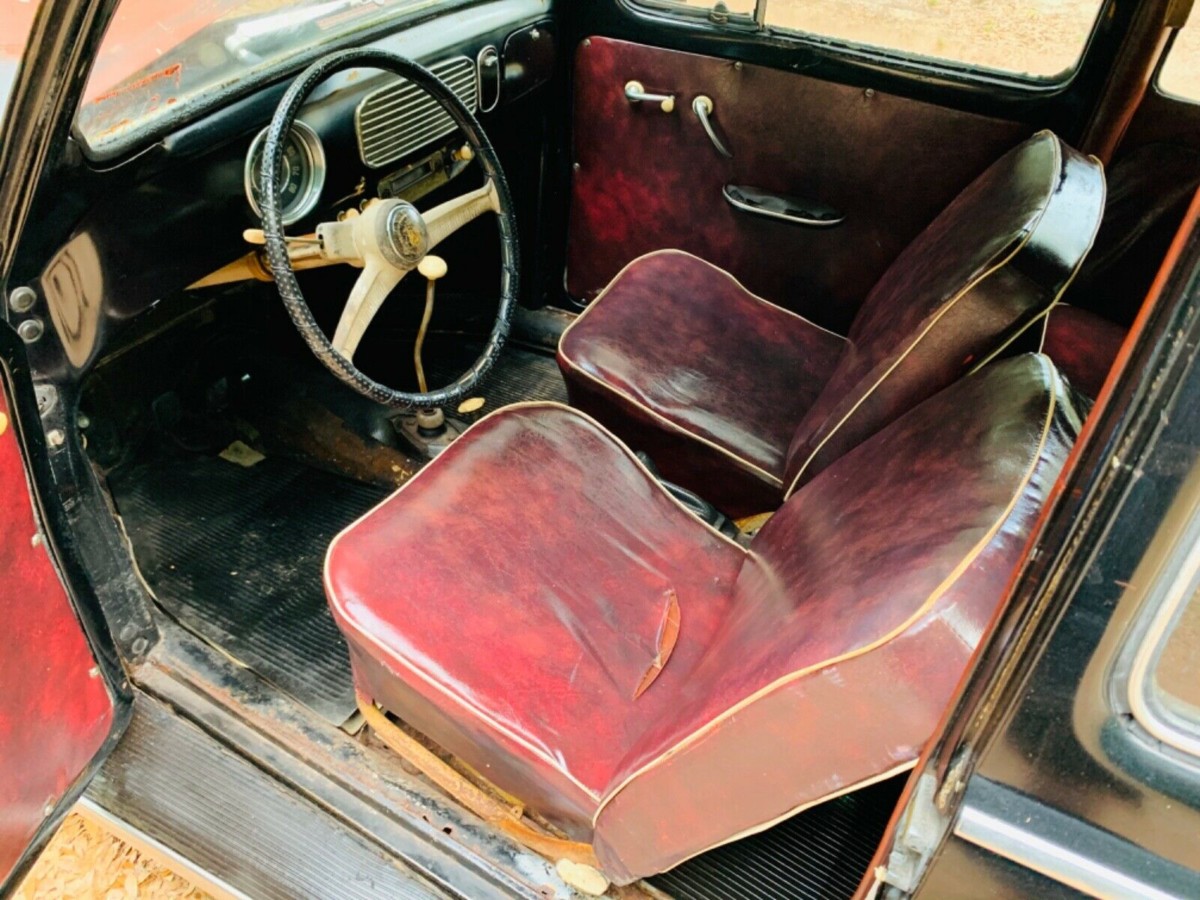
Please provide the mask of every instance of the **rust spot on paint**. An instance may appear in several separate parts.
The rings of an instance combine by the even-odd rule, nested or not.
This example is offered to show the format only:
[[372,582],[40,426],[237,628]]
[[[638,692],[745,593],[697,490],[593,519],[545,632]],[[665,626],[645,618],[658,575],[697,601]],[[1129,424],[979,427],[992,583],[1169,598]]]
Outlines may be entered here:
[[115,134],[133,124],[131,118],[124,118],[102,130],[99,134],[100,138]]
[[92,102],[100,103],[126,93],[132,92],[163,79],[174,79],[178,85],[183,68],[182,63],[174,63],[174,64],[130,83],[121,85],[107,92],[97,96]]

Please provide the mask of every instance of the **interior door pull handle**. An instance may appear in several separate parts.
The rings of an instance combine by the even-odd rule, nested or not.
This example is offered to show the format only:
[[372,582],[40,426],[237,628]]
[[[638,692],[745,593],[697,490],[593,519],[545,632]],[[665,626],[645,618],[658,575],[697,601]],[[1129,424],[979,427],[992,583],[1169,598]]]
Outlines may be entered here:
[[845,217],[841,212],[823,203],[793,196],[780,194],[749,186],[726,184],[723,189],[724,197],[731,206],[742,212],[803,226],[816,227],[833,227],[843,222]]
[[698,95],[693,102],[692,109],[719,154],[726,158],[732,158],[733,154],[725,145],[715,132],[710,121],[710,117],[713,113],[714,107],[713,102],[707,95]]
[[625,84],[624,93],[626,99],[632,103],[650,102],[657,103],[664,113],[672,113],[675,107],[675,94],[657,94],[647,93],[642,83],[633,79]]

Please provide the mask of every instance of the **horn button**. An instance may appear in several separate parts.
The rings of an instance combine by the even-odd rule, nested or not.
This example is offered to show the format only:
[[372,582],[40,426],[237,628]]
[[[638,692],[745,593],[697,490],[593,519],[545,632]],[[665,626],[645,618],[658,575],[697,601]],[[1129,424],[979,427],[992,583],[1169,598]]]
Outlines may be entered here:
[[378,219],[379,229],[377,236],[379,248],[382,254],[391,264],[408,269],[415,267],[429,252],[429,238],[425,222],[419,211],[408,201],[397,201],[392,209]]

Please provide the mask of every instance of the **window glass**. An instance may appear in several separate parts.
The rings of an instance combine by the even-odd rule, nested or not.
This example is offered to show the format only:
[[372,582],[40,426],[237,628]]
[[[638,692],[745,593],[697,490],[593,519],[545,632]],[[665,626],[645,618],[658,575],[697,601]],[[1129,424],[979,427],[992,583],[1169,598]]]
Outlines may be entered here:
[[696,12],[701,11],[708,11],[710,15],[714,13],[727,12],[730,16],[742,19],[753,16],[755,5],[755,0],[720,0],[716,2],[712,0],[640,0],[641,5]]
[[[1103,0],[767,0],[766,23],[772,27],[972,66],[1040,78],[1059,77],[1075,67],[1087,42]],[[691,0],[693,6],[712,7],[711,1]]]
[[0,118],[4,113],[20,61],[23,54],[38,3],[34,0],[4,0],[0,5]]
[[1200,757],[1200,544],[1194,543],[1194,534],[1188,537],[1189,543],[1179,551],[1186,556],[1175,574],[1164,575],[1160,582],[1151,586],[1141,628],[1132,631],[1125,657],[1128,661],[1128,701],[1134,720],[1153,738],[1165,746]]
[[1158,81],[1159,88],[1166,93],[1195,102],[1200,102],[1200,28],[1188,24],[1177,34],[1166,61],[1161,70]]
[[1193,728],[1200,729],[1200,602],[1195,593],[1178,615],[1163,644],[1151,673],[1152,680],[1148,688],[1157,694],[1157,705],[1168,712],[1173,719],[1189,722]]

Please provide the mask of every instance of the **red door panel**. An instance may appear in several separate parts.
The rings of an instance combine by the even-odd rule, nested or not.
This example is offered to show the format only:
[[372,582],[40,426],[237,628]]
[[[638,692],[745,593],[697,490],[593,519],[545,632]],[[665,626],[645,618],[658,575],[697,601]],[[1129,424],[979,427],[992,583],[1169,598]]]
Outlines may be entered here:
[[[683,248],[728,270],[752,291],[838,331],[845,329],[868,290],[908,242],[979,173],[1032,131],[1026,126],[782,71],[594,36],[580,44],[575,61],[574,172],[568,253],[568,292],[577,299],[591,300],[625,264],[643,253],[664,248]],[[845,222],[832,228],[809,228],[753,217],[733,209],[722,196],[728,182],[819,201],[845,214]],[[690,106],[699,93],[713,99],[715,127],[734,155],[729,161],[718,155]],[[666,114],[655,103],[630,104],[623,88],[632,79],[641,82],[647,91],[676,94],[675,110]]]
[[30,845],[37,841],[41,827],[53,814],[109,737],[114,725],[114,703],[40,533],[34,514],[22,455],[6,390],[0,390],[0,568],[4,580],[0,596],[3,612],[0,621],[0,893]]

